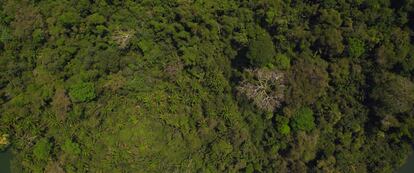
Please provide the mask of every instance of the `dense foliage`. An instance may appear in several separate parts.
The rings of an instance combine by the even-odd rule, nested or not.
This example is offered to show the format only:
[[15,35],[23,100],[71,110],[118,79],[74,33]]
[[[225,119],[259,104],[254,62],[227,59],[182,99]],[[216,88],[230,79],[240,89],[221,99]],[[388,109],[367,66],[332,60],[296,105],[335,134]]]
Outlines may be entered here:
[[412,149],[414,124],[414,0],[152,0],[1,0],[0,5],[0,149],[10,148],[14,153],[14,172],[80,173],[87,172],[251,172],[391,173],[402,165]]

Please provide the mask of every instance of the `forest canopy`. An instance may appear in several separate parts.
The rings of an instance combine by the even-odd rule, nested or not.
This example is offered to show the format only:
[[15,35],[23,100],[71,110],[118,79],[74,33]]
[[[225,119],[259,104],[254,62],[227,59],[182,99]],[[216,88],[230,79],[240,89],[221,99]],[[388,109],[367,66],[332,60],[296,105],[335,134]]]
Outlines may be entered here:
[[0,5],[0,151],[13,151],[12,172],[57,173],[108,172],[175,172],[320,173],[392,173],[402,166],[412,151],[414,128],[414,0],[142,0],[1,0]]

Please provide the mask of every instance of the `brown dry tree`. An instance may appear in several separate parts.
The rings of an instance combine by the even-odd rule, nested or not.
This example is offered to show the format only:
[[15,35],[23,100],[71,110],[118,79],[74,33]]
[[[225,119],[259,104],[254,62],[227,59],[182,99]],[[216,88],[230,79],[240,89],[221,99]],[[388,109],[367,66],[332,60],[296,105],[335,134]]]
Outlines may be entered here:
[[245,71],[254,78],[242,81],[240,85],[237,89],[239,93],[244,95],[256,105],[260,109],[266,111],[271,112],[278,108],[284,100],[285,82],[284,77],[284,73],[280,71],[265,69],[249,69]]

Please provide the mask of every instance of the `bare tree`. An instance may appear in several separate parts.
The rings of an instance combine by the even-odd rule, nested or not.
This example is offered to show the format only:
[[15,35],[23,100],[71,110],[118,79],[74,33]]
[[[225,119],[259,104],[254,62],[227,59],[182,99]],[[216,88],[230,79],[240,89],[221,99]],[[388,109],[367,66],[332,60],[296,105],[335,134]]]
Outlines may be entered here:
[[66,94],[64,89],[62,88],[58,88],[55,92],[52,103],[51,102],[52,107],[55,112],[56,115],[59,120],[64,121],[66,118],[67,111],[69,111],[70,110],[71,102],[69,98]]
[[284,75],[282,72],[273,70],[263,69],[248,69],[246,72],[253,76],[253,80],[246,80],[242,81],[239,87],[237,87],[238,91],[249,99],[259,108],[263,110],[271,112],[281,105],[284,100],[284,92],[285,88],[284,81]]
[[113,37],[112,37],[114,41],[118,44],[119,48],[123,49],[126,48],[129,43],[130,39],[131,39],[135,32],[133,31],[129,31],[119,30],[114,33]]

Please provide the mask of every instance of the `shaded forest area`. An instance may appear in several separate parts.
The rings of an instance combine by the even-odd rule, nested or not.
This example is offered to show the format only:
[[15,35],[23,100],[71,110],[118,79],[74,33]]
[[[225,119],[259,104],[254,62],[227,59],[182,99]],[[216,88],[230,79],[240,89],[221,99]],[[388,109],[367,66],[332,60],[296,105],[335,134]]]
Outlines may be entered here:
[[414,122],[414,0],[139,0],[1,0],[0,5],[0,149],[10,148],[14,153],[13,170],[17,172],[75,173],[90,172],[235,172],[258,173],[264,172],[299,173],[391,173],[401,166],[412,150]]

